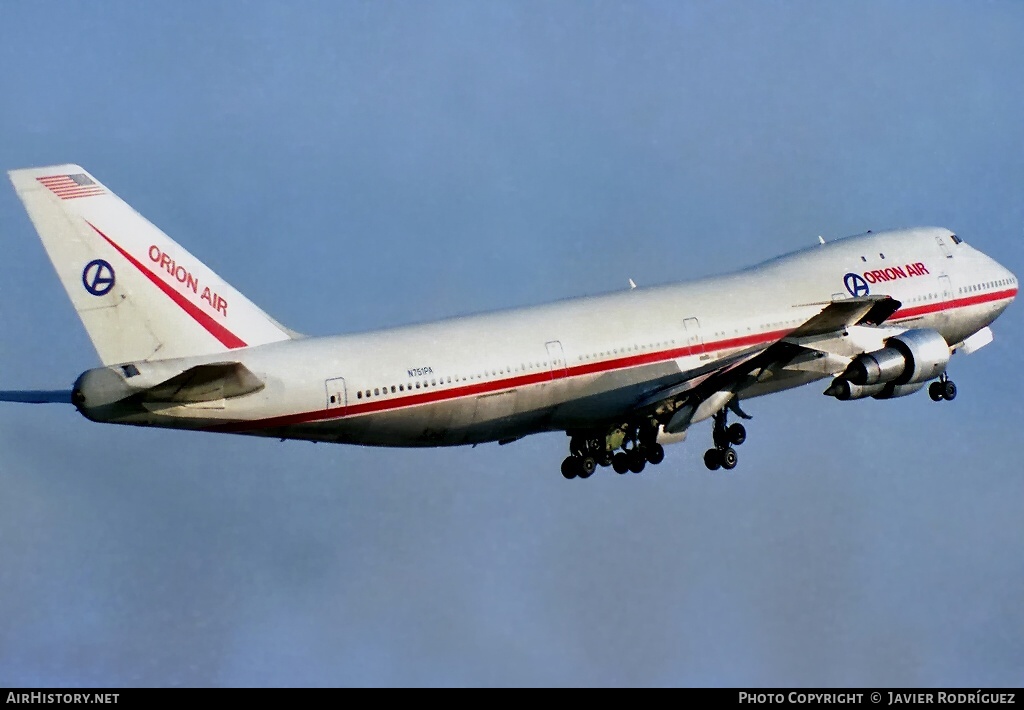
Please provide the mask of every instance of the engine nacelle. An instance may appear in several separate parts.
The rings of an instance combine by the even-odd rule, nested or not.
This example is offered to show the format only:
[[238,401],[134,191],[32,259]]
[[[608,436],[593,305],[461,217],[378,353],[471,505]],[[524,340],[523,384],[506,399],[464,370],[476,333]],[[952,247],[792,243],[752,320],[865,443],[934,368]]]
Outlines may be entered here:
[[855,385],[866,386],[887,383],[898,385],[922,383],[939,376],[945,369],[950,357],[949,346],[943,337],[936,331],[928,329],[914,329],[888,339],[885,348],[858,356],[849,366],[842,377]]
[[881,391],[873,395],[873,398],[881,400],[907,396],[915,393],[919,391],[925,386],[925,382],[912,383],[914,384],[898,385],[891,383],[885,385]]
[[677,433],[669,433],[665,431],[664,425],[659,425],[656,441],[658,444],[665,445],[682,442],[687,436],[687,429]]
[[848,380],[841,377],[835,379],[830,386],[824,393],[825,395],[832,396],[839,400],[844,401],[860,399],[875,396],[881,392],[886,386],[885,384],[865,385],[859,385],[852,383]]

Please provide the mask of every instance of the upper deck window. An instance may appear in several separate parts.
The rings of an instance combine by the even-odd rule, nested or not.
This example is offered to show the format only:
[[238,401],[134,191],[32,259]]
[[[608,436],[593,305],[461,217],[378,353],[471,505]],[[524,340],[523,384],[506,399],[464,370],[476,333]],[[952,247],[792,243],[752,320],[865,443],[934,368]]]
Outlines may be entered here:
[[956,235],[951,233],[950,237],[955,244],[960,244],[962,243],[962,239],[961,239]]

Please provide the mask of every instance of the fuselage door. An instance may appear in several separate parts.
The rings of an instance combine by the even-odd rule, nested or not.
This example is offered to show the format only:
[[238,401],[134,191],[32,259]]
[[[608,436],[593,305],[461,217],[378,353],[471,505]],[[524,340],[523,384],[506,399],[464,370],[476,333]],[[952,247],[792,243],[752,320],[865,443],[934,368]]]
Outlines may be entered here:
[[565,376],[567,372],[567,366],[562,346],[559,340],[546,342],[545,345],[547,351],[550,374],[552,379],[554,379]]
[[702,354],[704,351],[704,346],[698,319],[694,317],[684,319],[683,324],[685,333],[684,337],[685,345],[689,350],[689,354]]
[[343,414],[347,403],[347,396],[345,378],[332,378],[325,381],[326,393],[326,409],[340,409]]
[[950,277],[947,275],[941,275],[939,278],[939,282],[942,293],[942,301],[948,301],[953,299],[953,291]]

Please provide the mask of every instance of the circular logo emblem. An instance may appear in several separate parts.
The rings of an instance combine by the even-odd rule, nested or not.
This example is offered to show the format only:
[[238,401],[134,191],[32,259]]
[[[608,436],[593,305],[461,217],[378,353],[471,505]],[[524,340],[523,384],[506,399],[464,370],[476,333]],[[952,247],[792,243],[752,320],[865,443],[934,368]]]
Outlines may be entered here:
[[869,294],[869,287],[867,282],[861,275],[854,273],[847,273],[844,278],[844,282],[847,289],[850,294],[855,297],[864,296]]
[[87,264],[82,273],[82,282],[85,289],[93,296],[102,296],[108,293],[113,287],[115,283],[115,274],[113,268],[107,261],[100,259],[94,259]]

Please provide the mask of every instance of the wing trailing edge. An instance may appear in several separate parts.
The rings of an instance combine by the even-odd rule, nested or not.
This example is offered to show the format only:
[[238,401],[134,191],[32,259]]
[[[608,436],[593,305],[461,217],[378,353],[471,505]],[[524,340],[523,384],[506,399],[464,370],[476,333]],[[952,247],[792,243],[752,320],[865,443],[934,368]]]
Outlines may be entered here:
[[897,311],[902,306],[901,302],[885,295],[865,296],[829,302],[819,313],[808,320],[788,335],[788,339],[821,335],[837,332],[854,325],[880,325]]

